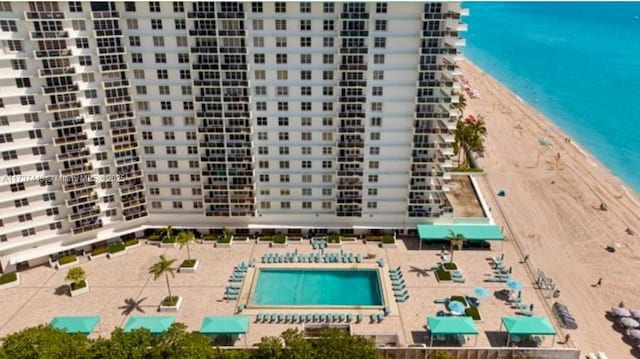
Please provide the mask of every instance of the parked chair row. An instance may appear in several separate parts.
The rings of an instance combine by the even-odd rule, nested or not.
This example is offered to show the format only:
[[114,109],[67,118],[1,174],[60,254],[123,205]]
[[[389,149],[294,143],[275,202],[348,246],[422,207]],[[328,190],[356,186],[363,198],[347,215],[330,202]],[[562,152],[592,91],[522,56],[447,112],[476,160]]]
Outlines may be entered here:
[[465,283],[465,281],[466,281],[462,272],[458,271],[451,271],[451,274],[453,282],[458,283]]
[[397,302],[404,302],[409,299],[409,296],[401,269],[399,266],[389,270],[389,275],[392,283],[392,287],[394,292],[394,296]]
[[275,253],[267,253],[262,256],[262,263],[340,263],[338,262],[347,263],[361,263],[363,258],[360,253],[355,254],[345,252],[341,253],[337,252],[328,252],[323,254],[319,253],[299,254],[296,252],[288,253],[283,254]]
[[312,245],[313,249],[320,249],[327,248],[327,241],[325,240],[312,240]]
[[351,314],[325,313],[302,314],[262,313],[258,313],[256,316],[256,323],[290,323],[294,324],[297,323],[318,323],[322,322],[327,323],[334,323],[343,322],[347,323],[351,322],[355,319],[356,323],[362,322],[364,318],[362,314],[355,315]]
[[243,281],[249,267],[245,265],[244,262],[239,263],[234,269],[234,271],[231,276],[229,280],[231,282],[241,282]]

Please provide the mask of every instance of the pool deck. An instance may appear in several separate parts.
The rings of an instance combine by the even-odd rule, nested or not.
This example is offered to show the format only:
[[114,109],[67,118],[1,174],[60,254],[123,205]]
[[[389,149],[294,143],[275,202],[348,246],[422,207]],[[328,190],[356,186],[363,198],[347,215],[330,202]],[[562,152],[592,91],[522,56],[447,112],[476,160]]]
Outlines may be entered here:
[[[454,258],[466,278],[466,283],[438,282],[429,268],[440,262],[439,250],[417,250],[417,240],[398,241],[398,248],[384,249],[373,243],[356,242],[343,245],[343,251],[376,255],[375,259],[366,259],[358,266],[370,268],[377,267],[376,260],[384,257],[386,264],[382,275],[385,297],[391,308],[391,313],[380,323],[370,323],[368,314],[362,323],[351,323],[352,333],[367,335],[386,334],[397,335],[397,344],[426,343],[425,317],[446,309],[443,304],[435,304],[433,299],[455,295],[473,295],[473,287],[480,286],[487,288],[492,296],[480,299],[480,312],[483,320],[476,322],[480,332],[477,343],[480,347],[503,346],[506,338],[500,327],[500,317],[514,315],[516,311],[493,294],[505,288],[504,283],[487,283],[483,280],[492,272],[487,258],[504,252],[507,266],[513,266],[513,276],[523,283],[523,302],[535,304],[535,315],[547,315],[555,323],[542,304],[543,299],[533,287],[510,242],[505,242],[501,249],[490,251],[455,251]],[[42,266],[21,272],[22,283],[19,287],[2,290],[3,304],[0,308],[0,336],[31,326],[49,322],[56,315],[96,315],[102,318],[91,337],[106,336],[117,326],[123,326],[129,316],[122,314],[125,299],[132,298],[141,302],[140,308],[148,315],[157,315],[158,303],[168,294],[164,278],[154,281],[148,270],[161,253],[170,258],[180,258],[176,265],[186,256],[186,250],[143,245],[129,250],[126,255],[112,259],[103,258],[91,261],[81,257],[81,265],[87,273],[90,292],[73,298],[67,295],[66,270],[57,270]],[[200,260],[200,266],[196,274],[178,273],[171,280],[172,294],[184,296],[183,308],[175,315],[177,321],[185,323],[191,330],[198,331],[205,315],[230,315],[235,314],[238,304],[248,301],[248,289],[244,290],[239,300],[230,301],[222,298],[234,267],[241,262],[247,263],[252,257],[259,263],[263,254],[269,252],[285,253],[296,249],[301,253],[316,253],[307,241],[285,248],[271,248],[266,244],[252,242],[234,245],[229,248],[215,248],[209,244],[191,244],[192,256]],[[264,336],[276,335],[291,327],[300,327],[304,324],[282,323],[255,323],[255,315],[259,310],[249,308],[241,314],[251,316],[249,331],[236,345],[251,345]],[[406,303],[395,303],[387,270],[401,265],[410,298]],[[344,313],[359,314],[357,310],[314,310],[296,309],[296,313]],[[355,264],[305,263],[299,265],[329,268],[354,266]],[[292,266],[297,264],[265,264],[269,267]],[[549,337],[542,346],[550,346]],[[249,288],[252,284],[247,282],[244,287]],[[565,333],[556,327],[561,336]],[[132,315],[142,315],[134,310]],[[472,337],[469,346],[475,343]],[[369,314],[371,310],[361,312]]]

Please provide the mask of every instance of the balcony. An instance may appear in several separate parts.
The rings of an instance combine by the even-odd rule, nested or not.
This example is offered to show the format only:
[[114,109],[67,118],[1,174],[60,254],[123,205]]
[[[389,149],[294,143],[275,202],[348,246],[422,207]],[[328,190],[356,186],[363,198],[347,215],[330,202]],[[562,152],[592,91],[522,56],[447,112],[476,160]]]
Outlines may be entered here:
[[72,159],[79,159],[81,158],[90,156],[90,150],[87,148],[83,148],[79,149],[68,151],[64,153],[57,154],[56,156],[59,161],[67,160]]
[[41,78],[42,77],[63,76],[74,75],[76,72],[75,68],[71,67],[64,67],[60,68],[54,68],[38,69],[38,74]]
[[111,64],[101,64],[99,69],[103,72],[120,71],[124,71],[128,70],[128,68],[127,64],[123,63],[115,63]]
[[217,37],[217,33],[215,29],[193,29],[188,31],[190,36],[199,37]]
[[73,52],[69,49],[52,49],[50,50],[34,50],[34,55],[36,59],[59,58],[67,57],[71,57]]
[[58,39],[61,39],[68,38],[68,32],[66,31],[31,31],[30,34],[30,38],[33,40]]
[[122,181],[118,181],[121,182],[138,178],[142,177],[142,173],[140,170],[137,170],[133,171],[125,171],[121,173],[120,174]]
[[343,30],[341,31],[340,32],[340,36],[343,37],[367,37],[369,36],[369,32],[368,31],[348,30]]
[[108,120],[111,121],[126,119],[134,119],[135,117],[134,112],[132,111],[125,111],[121,112],[108,114],[107,115]]
[[362,177],[363,175],[363,169],[350,169],[346,170],[341,170],[337,171],[337,176],[342,177]]
[[133,102],[131,96],[121,96],[117,97],[105,97],[105,102],[110,105],[120,103],[129,103]]
[[80,178],[79,177],[77,181],[68,181],[64,182],[63,187],[63,191],[69,193],[67,192],[72,192],[84,189],[94,188],[96,184],[95,180],[89,177],[86,178]]
[[136,133],[136,128],[132,126],[128,126],[126,127],[120,127],[112,128],[111,131],[111,135],[114,137],[123,135],[132,134]]
[[367,71],[367,67],[368,68],[366,64],[341,64],[339,68],[342,71]]
[[117,11],[92,11],[91,13],[91,17],[93,20],[106,19],[119,19],[120,15]]
[[73,221],[79,220],[85,218],[98,216],[100,212],[100,209],[92,207],[85,207],[87,208],[80,209],[76,211],[78,213],[69,213],[69,218],[72,222]]
[[364,158],[364,155],[360,154],[353,154],[351,155],[344,155],[338,156],[338,161],[341,162],[363,162]]
[[142,198],[126,199],[122,199],[121,202],[123,208],[129,208],[138,206],[146,204],[146,200],[143,196]]
[[79,109],[82,107],[81,102],[77,101],[73,101],[73,102],[62,103],[58,104],[47,104],[46,106],[46,110],[47,112],[51,112],[66,111],[74,109]]
[[340,96],[337,100],[341,103],[365,103],[366,101],[366,97],[364,96]]
[[83,204],[94,203],[99,200],[98,199],[98,195],[94,193],[93,195],[72,199],[69,199],[65,200],[66,203],[68,207],[77,206],[75,205]]
[[229,202],[229,200],[228,196],[210,196],[204,198],[204,203],[209,204],[225,204]]
[[120,196],[130,194],[137,192],[141,192],[145,190],[145,186],[141,183],[137,183],[139,184],[129,185],[121,185],[119,188]]
[[72,118],[60,120],[56,121],[57,120],[50,121],[49,124],[51,129],[57,129],[67,127],[79,126],[84,125],[85,121],[83,117],[75,117],[77,118]]
[[132,141],[119,143],[114,143],[112,147],[115,153],[116,152],[117,152],[138,148],[138,143],[133,140]]
[[42,12],[36,11],[38,12],[27,11],[29,12],[25,12],[25,16],[26,20],[61,20],[65,19],[64,12],[58,11],[46,12]]
[[445,39],[445,43],[447,46],[454,47],[461,47],[466,46],[466,40],[462,38],[452,37],[448,37]]
[[65,176],[70,175],[75,175],[83,173],[91,172],[93,170],[93,166],[90,164],[82,164],[77,166],[71,167],[64,169],[60,169],[60,173]]
[[54,144],[58,145],[69,144],[76,142],[80,142],[88,140],[87,139],[87,135],[83,133],[79,133],[81,134],[69,135],[65,135],[65,137],[55,138],[54,140]]
[[95,230],[102,228],[103,225],[101,220],[97,218],[94,218],[94,220],[89,222],[77,225],[73,224],[71,228],[73,234],[78,234]]
[[98,47],[98,53],[99,55],[118,54],[125,54],[126,52],[125,47],[121,46],[110,46],[108,47]]
[[65,93],[78,92],[80,87],[76,84],[71,84],[69,85],[54,86],[50,86],[44,85],[42,88],[42,92],[46,95],[54,93],[60,94]]
[[119,29],[106,29],[104,30],[94,30],[94,33],[95,37],[122,37],[122,31]]
[[341,148],[363,148],[364,146],[364,141],[362,140],[350,140],[348,141],[339,141],[338,143],[338,147]]
[[140,206],[132,209],[127,209],[122,212],[124,216],[127,221],[139,219],[148,216],[148,213],[145,207]]

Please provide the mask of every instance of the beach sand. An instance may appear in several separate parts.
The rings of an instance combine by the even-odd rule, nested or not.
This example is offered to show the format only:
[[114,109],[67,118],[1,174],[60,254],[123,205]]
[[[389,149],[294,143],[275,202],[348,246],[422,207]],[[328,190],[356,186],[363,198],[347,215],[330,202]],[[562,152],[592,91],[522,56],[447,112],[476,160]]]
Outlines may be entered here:
[[[496,222],[504,227],[508,239],[516,241],[522,255],[530,254],[528,264],[532,273],[538,269],[553,279],[561,293],[559,299],[546,299],[549,306],[556,300],[568,306],[578,323],[579,330],[561,329],[559,339],[569,332],[572,341],[584,353],[603,351],[611,358],[627,358],[640,357],[640,351],[623,335],[624,331],[607,317],[608,310],[623,300],[627,308],[640,308],[640,202],[637,194],[625,188],[611,172],[573,141],[567,142],[568,137],[556,125],[469,61],[460,62],[465,77],[473,88],[479,91],[480,99],[468,99],[465,114],[482,115],[486,121],[488,133],[485,156],[477,160],[487,173],[480,181],[482,190],[487,198]],[[606,252],[606,246],[614,243],[621,245],[615,253]],[[494,195],[500,190],[506,190],[505,198]],[[539,144],[540,138],[550,142],[550,147]],[[601,203],[607,204],[608,211],[598,210]],[[636,232],[633,236],[625,233],[627,227]],[[602,286],[591,286],[602,277]]]

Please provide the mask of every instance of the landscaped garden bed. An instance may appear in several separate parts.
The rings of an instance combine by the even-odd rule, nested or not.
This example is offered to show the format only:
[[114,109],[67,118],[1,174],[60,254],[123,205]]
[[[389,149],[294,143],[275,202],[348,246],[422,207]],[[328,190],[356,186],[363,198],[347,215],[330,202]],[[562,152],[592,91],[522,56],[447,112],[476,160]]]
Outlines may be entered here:
[[100,247],[94,248],[90,253],[88,257],[89,260],[94,260],[99,258],[106,257],[108,252],[107,253],[107,248],[106,246],[102,246]]
[[448,271],[450,271],[457,270],[458,268],[456,264],[457,263],[451,262],[447,262],[443,264],[443,268]]
[[217,240],[216,247],[230,247],[234,241],[234,236],[230,235],[232,236],[219,236]]
[[82,281],[77,283],[71,283],[70,286],[70,295],[73,297],[82,294],[87,293],[89,290],[87,279]]
[[20,285],[20,279],[19,274],[14,272],[15,273],[7,273],[0,276],[0,289],[5,289],[15,287]]
[[195,273],[197,270],[199,265],[199,261],[195,259],[185,259],[181,264],[177,270],[181,273]]
[[382,248],[396,248],[396,241],[394,236],[392,235],[386,235],[382,236],[381,244]]
[[327,247],[330,248],[340,248],[342,245],[342,243],[340,235],[335,234],[331,234],[326,238],[327,242]]
[[109,254],[108,255],[109,258],[113,258],[126,254],[126,248],[124,244],[120,243],[117,243],[109,245],[108,250]]
[[287,236],[287,242],[295,244],[298,244],[303,242],[303,237],[301,236]]
[[287,246],[287,236],[286,236],[282,234],[277,234],[273,236],[272,239],[271,247],[282,248]]
[[470,317],[474,320],[476,321],[480,321],[481,319],[481,317],[479,311],[477,307],[469,307],[465,309],[465,314]]
[[132,239],[124,241],[124,245],[127,249],[134,248],[140,245],[140,241],[138,239],[134,238],[135,239]]
[[157,234],[154,234],[149,236],[148,235],[147,242],[149,244],[159,245],[160,244],[162,240],[162,236]]
[[452,279],[451,275],[448,271],[441,269],[440,269],[435,272],[438,281],[451,281]]
[[183,303],[183,298],[180,296],[173,296],[171,297],[165,297],[161,303],[159,307],[159,311],[162,312],[178,312],[181,307]]
[[177,242],[176,236],[172,236],[174,235],[167,237],[166,237],[161,241],[160,246],[161,247],[175,247]]
[[79,259],[74,255],[70,255],[59,258],[54,265],[56,269],[61,269],[71,267],[75,265],[79,264]]
[[208,234],[204,236],[203,236],[201,240],[199,241],[203,244],[207,244],[214,243],[218,240],[218,236],[214,234]]

